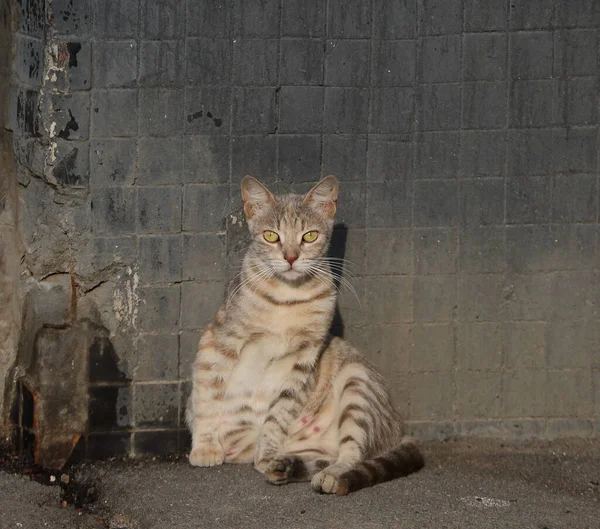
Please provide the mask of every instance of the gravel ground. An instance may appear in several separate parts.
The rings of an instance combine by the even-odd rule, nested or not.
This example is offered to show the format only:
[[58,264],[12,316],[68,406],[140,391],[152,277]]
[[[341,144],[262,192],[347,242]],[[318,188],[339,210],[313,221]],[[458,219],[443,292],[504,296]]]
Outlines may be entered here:
[[126,529],[285,528],[430,528],[600,529],[600,441],[577,440],[554,442],[503,443],[477,440],[424,444],[427,466],[418,474],[357,492],[347,497],[333,497],[315,494],[306,483],[277,487],[267,484],[260,475],[247,466],[225,466],[209,469],[192,468],[183,460],[96,463],[70,470],[76,481],[93,480],[99,492],[99,499],[79,513],[73,506],[60,507],[60,488],[41,485],[23,477],[0,473],[0,528],[97,528]]

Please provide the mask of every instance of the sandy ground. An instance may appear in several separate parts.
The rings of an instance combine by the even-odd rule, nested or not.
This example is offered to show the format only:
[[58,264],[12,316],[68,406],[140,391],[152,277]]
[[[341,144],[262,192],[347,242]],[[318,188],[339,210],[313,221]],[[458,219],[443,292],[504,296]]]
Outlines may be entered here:
[[418,474],[357,492],[347,497],[331,497],[314,493],[306,483],[278,487],[267,484],[259,474],[247,466],[225,466],[209,469],[191,468],[185,460],[94,463],[70,470],[76,481],[92,481],[99,492],[99,498],[80,512],[72,506],[60,507],[60,487],[39,485],[25,477],[0,472],[0,528],[102,528],[121,529],[288,528],[433,528],[572,529],[587,528],[600,529],[600,441],[577,440],[554,442],[503,443],[486,441],[463,440],[423,445],[428,465]]

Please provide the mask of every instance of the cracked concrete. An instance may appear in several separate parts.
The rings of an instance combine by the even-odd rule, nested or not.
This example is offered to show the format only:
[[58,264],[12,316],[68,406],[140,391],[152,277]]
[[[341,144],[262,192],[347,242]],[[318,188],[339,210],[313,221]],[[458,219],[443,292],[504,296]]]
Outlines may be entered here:
[[87,514],[78,515],[71,507],[59,508],[58,487],[48,489],[15,476],[0,475],[0,486],[11,493],[0,498],[0,514],[7,527],[43,528],[94,527],[159,529],[233,528],[403,528],[444,527],[448,529],[479,528],[559,529],[597,529],[600,509],[600,444],[589,441],[577,440],[517,443],[464,439],[456,442],[432,442],[424,446],[427,462],[425,469],[414,475],[355,493],[343,498],[318,495],[305,483],[277,487],[270,485],[250,467],[230,465],[208,469],[193,468],[184,460],[168,462],[151,461],[99,463],[81,467],[75,471],[76,479],[93,479],[99,491],[99,501],[87,507]]

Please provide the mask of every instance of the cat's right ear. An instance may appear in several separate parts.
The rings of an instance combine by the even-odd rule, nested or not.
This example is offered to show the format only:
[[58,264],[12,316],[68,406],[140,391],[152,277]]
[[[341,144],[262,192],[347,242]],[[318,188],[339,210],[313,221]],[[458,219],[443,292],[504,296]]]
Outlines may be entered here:
[[255,178],[251,176],[245,176],[241,182],[241,187],[243,206],[247,218],[251,218],[260,210],[267,206],[275,203],[275,198],[271,192],[259,181]]

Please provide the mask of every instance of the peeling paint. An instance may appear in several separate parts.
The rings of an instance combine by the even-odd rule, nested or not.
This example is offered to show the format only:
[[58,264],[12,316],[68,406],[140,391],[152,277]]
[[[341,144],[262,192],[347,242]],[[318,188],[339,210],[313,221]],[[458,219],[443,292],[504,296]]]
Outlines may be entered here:
[[[138,293],[139,277],[137,270],[133,270],[131,267],[127,267],[126,278],[124,282],[124,286],[116,288],[113,294],[113,307],[117,321],[120,323],[130,326],[135,329],[137,326],[138,308],[140,301]],[[122,276],[117,277],[120,280]]]
[[244,225],[244,221],[243,217],[238,217],[237,215],[233,214],[230,215],[231,223],[234,225],[238,224],[236,225],[242,226]]

